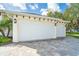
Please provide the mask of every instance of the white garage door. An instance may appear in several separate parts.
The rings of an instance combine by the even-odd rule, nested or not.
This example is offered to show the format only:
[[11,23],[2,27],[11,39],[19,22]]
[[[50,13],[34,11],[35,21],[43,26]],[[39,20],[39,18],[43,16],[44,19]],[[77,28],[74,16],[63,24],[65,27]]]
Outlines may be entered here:
[[47,39],[52,38],[56,38],[56,33],[55,32],[56,30],[54,26],[52,25],[54,24],[49,24],[49,25],[43,22],[36,22],[24,20],[18,20],[18,33],[19,31],[18,35],[19,41],[25,41],[38,40]]
[[57,23],[56,30],[56,36],[59,37],[65,37],[66,36],[66,32],[64,31],[66,31],[65,26],[63,23],[59,23],[58,25]]

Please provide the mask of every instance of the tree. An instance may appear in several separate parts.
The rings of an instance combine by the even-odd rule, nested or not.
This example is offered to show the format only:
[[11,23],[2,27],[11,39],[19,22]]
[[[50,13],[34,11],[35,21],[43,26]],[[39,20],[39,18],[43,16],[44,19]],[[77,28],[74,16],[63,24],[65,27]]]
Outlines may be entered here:
[[63,18],[63,14],[60,12],[56,12],[58,11],[53,12],[52,10],[48,9],[48,11],[47,16],[51,17],[58,18],[62,19]]
[[77,29],[75,30],[79,30],[79,3],[73,3],[75,4],[71,3],[70,5],[71,6],[67,8],[63,13],[59,12],[55,11],[57,12],[53,12],[50,10],[48,10],[48,14],[46,14],[50,17],[53,17],[58,18],[69,21],[71,22],[66,25],[67,31],[71,31]]
[[6,28],[8,30],[7,33],[7,37],[9,37],[9,34],[12,28],[12,20],[6,15],[4,15],[2,20],[0,22],[0,31],[4,37],[5,35],[6,37],[5,32]]
[[51,9],[46,10],[48,11],[47,16],[50,17],[54,17],[54,15]]
[[65,10],[65,12],[63,14],[63,19],[66,20],[70,21],[69,25],[68,23],[67,26],[67,30],[68,28],[71,32],[72,30],[73,29],[78,29],[79,27],[79,23],[78,25],[79,19],[78,21],[79,17],[79,3],[73,3],[75,4],[71,4],[71,6]]
[[63,14],[60,12],[55,11],[54,13],[54,17],[57,18],[63,19]]

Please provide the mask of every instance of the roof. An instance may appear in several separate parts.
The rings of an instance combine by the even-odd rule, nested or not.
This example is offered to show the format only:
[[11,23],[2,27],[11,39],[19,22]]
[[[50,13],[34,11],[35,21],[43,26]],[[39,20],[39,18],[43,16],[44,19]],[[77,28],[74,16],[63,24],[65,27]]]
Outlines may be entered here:
[[49,19],[58,20],[63,22],[67,22],[69,21],[65,21],[61,19],[50,17],[44,16],[37,14],[25,12],[20,12],[12,11],[4,10],[0,10],[0,12],[8,13],[9,14],[16,15],[29,16],[33,16],[37,17],[41,18],[39,17]]

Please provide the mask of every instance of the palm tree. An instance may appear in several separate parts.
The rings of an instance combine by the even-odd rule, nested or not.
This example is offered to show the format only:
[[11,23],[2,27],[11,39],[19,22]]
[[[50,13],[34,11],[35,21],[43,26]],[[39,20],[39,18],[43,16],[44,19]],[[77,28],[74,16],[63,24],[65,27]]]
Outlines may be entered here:
[[12,20],[6,15],[4,15],[2,20],[0,22],[0,31],[2,34],[2,36],[6,36],[5,33],[6,28],[8,30],[7,35],[8,38],[9,36],[9,34],[12,29]]

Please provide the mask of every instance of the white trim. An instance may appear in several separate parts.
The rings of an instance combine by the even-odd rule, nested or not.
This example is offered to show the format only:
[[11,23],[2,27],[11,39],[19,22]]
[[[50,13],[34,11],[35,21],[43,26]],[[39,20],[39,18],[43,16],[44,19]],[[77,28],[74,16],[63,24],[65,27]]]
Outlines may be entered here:
[[40,15],[37,15],[25,12],[16,12],[4,10],[0,10],[0,12],[3,12],[7,14],[13,15],[17,15],[21,16],[19,15],[24,16],[28,16],[40,18],[50,19],[57,20],[61,22],[69,23],[68,22],[70,21],[65,21],[61,19],[49,17]]
[[18,34],[17,23],[14,23],[14,17],[13,20],[13,42],[18,42]]

